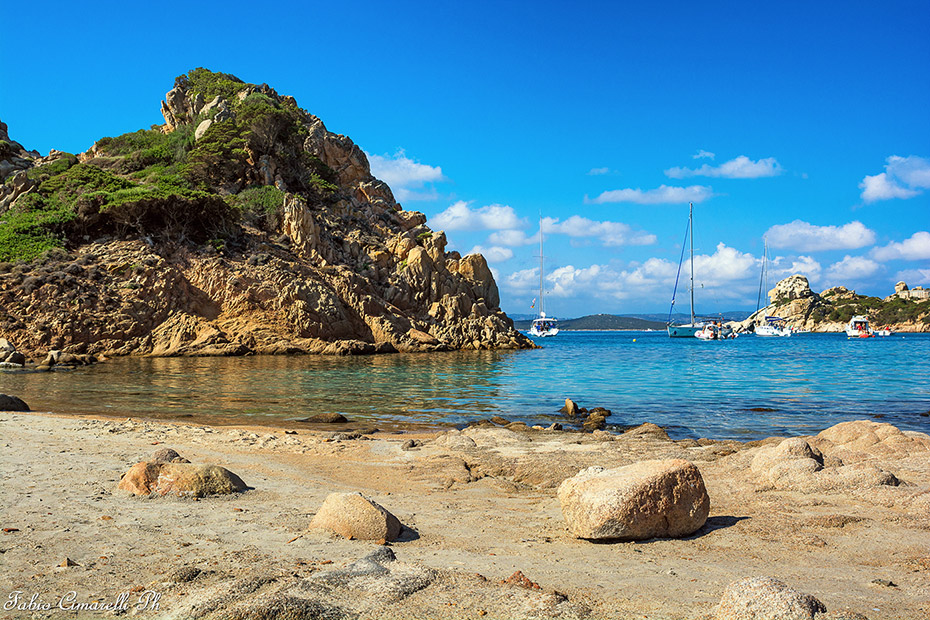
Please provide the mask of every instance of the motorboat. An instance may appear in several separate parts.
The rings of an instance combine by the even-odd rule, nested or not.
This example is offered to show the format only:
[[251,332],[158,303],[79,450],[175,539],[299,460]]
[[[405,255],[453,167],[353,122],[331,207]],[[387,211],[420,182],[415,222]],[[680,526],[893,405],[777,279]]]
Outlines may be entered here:
[[755,326],[754,332],[757,336],[772,337],[788,337],[792,335],[792,330],[787,324],[785,319],[781,317],[769,316],[765,316],[765,322]]
[[852,338],[856,337],[861,338],[865,338],[874,337],[874,332],[870,327],[868,318],[865,316],[857,315],[852,317],[845,328],[845,332],[848,337]]
[[706,325],[695,333],[694,337],[704,341],[711,341],[735,339],[738,335],[730,329],[716,322],[706,323]]

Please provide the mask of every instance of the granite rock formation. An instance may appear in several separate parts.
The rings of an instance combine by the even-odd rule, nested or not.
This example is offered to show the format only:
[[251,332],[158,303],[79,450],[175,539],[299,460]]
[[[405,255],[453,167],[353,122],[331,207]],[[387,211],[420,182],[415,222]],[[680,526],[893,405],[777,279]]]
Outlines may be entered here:
[[831,332],[842,332],[850,318],[855,315],[867,316],[875,327],[887,326],[896,332],[930,332],[930,293],[919,287],[909,290],[905,282],[896,283],[894,293],[884,299],[862,295],[842,286],[832,287],[818,294],[811,289],[807,278],[797,273],[779,281],[768,293],[770,303],[741,322],[737,322],[731,325],[740,332],[752,331],[756,325],[763,323],[766,317],[774,316],[783,318],[794,331]]
[[79,157],[57,152],[38,159],[15,145],[0,170],[13,181],[3,186],[0,202],[10,214],[28,214],[32,219],[5,217],[0,205],[0,231],[19,225],[17,244],[0,245],[0,336],[16,341],[22,351],[33,354],[51,349],[81,354],[178,356],[306,353],[339,354],[533,347],[501,310],[498,289],[484,256],[447,251],[445,233],[428,229],[424,214],[406,210],[396,202],[389,186],[372,176],[365,153],[346,136],[330,132],[320,120],[266,85],[247,84],[232,76],[197,69],[179,78],[161,106],[166,125],[99,141]]

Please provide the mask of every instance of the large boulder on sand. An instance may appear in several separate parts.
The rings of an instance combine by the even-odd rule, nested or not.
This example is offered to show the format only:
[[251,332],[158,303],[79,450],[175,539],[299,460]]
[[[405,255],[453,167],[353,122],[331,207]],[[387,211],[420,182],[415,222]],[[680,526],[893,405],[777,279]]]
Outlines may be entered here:
[[151,461],[137,463],[124,475],[119,484],[119,488],[137,495],[174,495],[186,497],[201,497],[218,494],[227,494],[246,490],[247,486],[236,474],[220,466],[172,462],[162,462]]
[[325,529],[349,539],[394,541],[400,534],[402,527],[398,519],[383,507],[371,500],[357,493],[330,493],[308,527]]
[[804,594],[792,589],[784,583],[772,577],[752,577],[733,582],[725,590],[715,611],[714,620],[814,620],[816,614],[826,612],[826,607],[818,600],[812,596]]
[[557,491],[563,515],[571,531],[576,537],[590,539],[640,540],[658,537],[679,537],[691,534],[704,525],[709,512],[710,502],[701,474],[695,465],[680,459],[643,461],[622,467],[608,470],[598,467],[591,467],[562,482]]
[[4,394],[0,394],[0,411],[30,411],[30,409],[26,403],[17,397]]

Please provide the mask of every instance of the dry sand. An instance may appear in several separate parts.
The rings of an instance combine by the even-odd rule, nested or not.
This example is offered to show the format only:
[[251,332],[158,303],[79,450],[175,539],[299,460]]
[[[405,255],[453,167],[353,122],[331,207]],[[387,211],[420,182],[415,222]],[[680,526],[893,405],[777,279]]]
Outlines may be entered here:
[[[849,609],[873,620],[930,618],[930,451],[876,462],[905,482],[901,486],[817,491],[776,490],[749,469],[754,454],[778,440],[754,443],[671,441],[658,434],[611,435],[488,428],[428,434],[376,433],[357,439],[333,439],[330,431],[301,429],[296,436],[274,428],[216,427],[27,413],[0,413],[0,528],[19,530],[0,533],[0,604],[17,590],[21,601],[52,605],[49,611],[0,610],[0,617],[74,618],[75,612],[58,610],[59,599],[73,591],[77,603],[115,604],[121,592],[130,592],[128,611],[88,611],[76,617],[98,618],[119,615],[158,618],[527,618],[534,617],[688,619],[709,618],[726,585],[745,576],[771,575],[821,600],[831,612]],[[554,490],[561,480],[592,464],[615,468],[644,458],[686,458],[701,468],[711,499],[711,516],[704,527],[688,539],[602,544],[574,539],[568,534]],[[122,473],[163,446],[173,448],[193,462],[225,465],[253,488],[241,494],[200,499],[138,498],[116,489]],[[369,542],[342,539],[306,527],[327,493],[358,490],[392,511],[409,530],[391,546],[396,562],[350,564],[381,548]],[[500,583],[518,570],[541,587],[537,590]],[[147,590],[159,594],[158,609],[135,610],[136,600]],[[403,451],[404,440],[421,439],[423,447]]]

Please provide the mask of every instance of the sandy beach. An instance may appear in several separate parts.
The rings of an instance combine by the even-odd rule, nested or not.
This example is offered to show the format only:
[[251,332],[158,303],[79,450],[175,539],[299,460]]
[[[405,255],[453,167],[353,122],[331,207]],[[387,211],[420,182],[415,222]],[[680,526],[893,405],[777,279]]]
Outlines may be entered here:
[[[872,620],[926,618],[930,612],[930,455],[926,435],[905,432],[879,441],[842,445],[811,439],[823,452],[831,477],[772,478],[756,457],[780,444],[779,437],[759,442],[673,440],[649,425],[621,435],[511,429],[490,425],[436,433],[377,432],[361,435],[331,427],[286,432],[276,428],[187,425],[140,420],[0,412],[0,577],[3,618],[42,618],[134,616],[157,618],[609,618],[710,619],[725,587],[740,578],[768,575],[820,600],[830,612],[856,612]],[[687,538],[599,544],[570,536],[555,491],[561,481],[590,466],[615,467],[654,458],[683,458],[700,467],[712,503],[706,526]],[[243,493],[194,499],[171,497],[139,498],[116,488],[129,467],[168,446],[193,462],[218,464],[238,474],[251,488]],[[307,526],[328,493],[357,490],[393,512],[406,528],[390,546],[342,538]],[[895,486],[872,484],[863,466],[890,472],[900,483]],[[387,548],[397,559],[379,563],[362,559]],[[504,582],[518,570],[539,588]],[[76,603],[110,608],[74,612]],[[39,609],[16,609],[31,600]],[[411,438],[423,445],[403,449]]]

